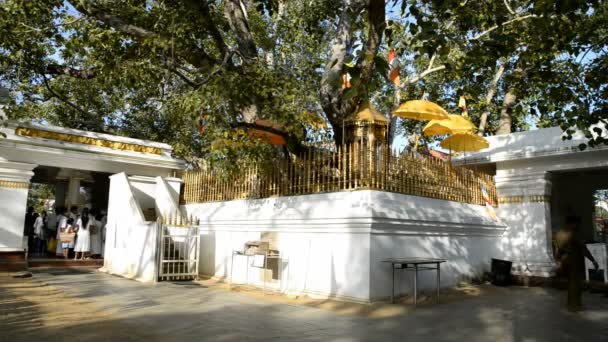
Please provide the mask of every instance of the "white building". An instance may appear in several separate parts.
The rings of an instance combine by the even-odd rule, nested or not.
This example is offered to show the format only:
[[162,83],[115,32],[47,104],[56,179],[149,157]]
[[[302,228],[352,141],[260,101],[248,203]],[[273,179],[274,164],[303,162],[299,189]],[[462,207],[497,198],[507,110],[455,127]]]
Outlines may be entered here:
[[[455,163],[462,163],[495,172],[499,204],[496,210],[500,220],[494,221],[483,206],[373,190],[358,190],[305,195],[178,205],[181,179],[173,178],[184,166],[183,162],[172,158],[170,146],[153,142],[60,128],[12,122],[3,130],[8,136],[0,141],[0,262],[23,254],[23,223],[29,182],[34,181],[56,184],[57,203],[76,204],[82,182],[105,180],[101,191],[107,193],[109,216],[104,270],[144,281],[156,281],[158,272],[158,232],[153,218],[180,210],[182,215],[200,220],[200,274],[221,279],[263,286],[285,293],[317,295],[366,302],[388,299],[392,288],[390,266],[381,260],[393,257],[430,257],[447,259],[442,268],[442,286],[451,285],[464,278],[480,277],[489,268],[492,257],[514,261],[514,273],[550,277],[553,266],[552,236],[566,215],[576,214],[583,218],[586,239],[595,239],[591,217],[593,208],[592,190],[608,188],[608,147],[602,146],[580,152],[578,145],[586,139],[578,136],[565,142],[559,127],[487,138],[491,146],[486,150],[453,159]],[[281,258],[266,269],[252,268],[245,257],[233,257],[233,252],[243,248],[244,243],[253,240],[265,240],[281,252]],[[411,293],[412,275],[404,273],[397,276],[395,287],[397,293]],[[434,272],[422,272],[419,281],[420,288],[427,289],[435,286]]]
[[508,227],[500,243],[500,249],[505,258],[514,261],[514,272],[536,276],[549,276],[555,265],[553,254],[552,236],[564,222],[565,216],[576,215],[582,219],[582,231],[586,242],[594,242],[598,239],[593,222],[594,199],[593,194],[594,190],[608,189],[608,144],[580,150],[579,145],[587,142],[587,138],[578,132],[569,140],[564,140],[562,130],[558,127],[531,131],[488,137],[490,144],[489,149],[455,158],[456,162],[494,170],[499,203],[498,214]]
[[[134,218],[145,222],[147,216],[155,217],[158,206],[158,200],[154,195],[149,184],[156,184],[156,176],[167,178],[177,189],[175,199],[179,191],[179,180],[170,178],[185,167],[184,162],[171,157],[172,149],[169,145],[155,142],[71,129],[13,121],[9,121],[6,127],[0,129],[6,136],[0,139],[0,269],[22,269],[25,265],[23,236],[28,190],[31,182],[50,184],[55,187],[56,205],[96,206],[101,209],[109,208],[109,220],[116,216],[117,210],[112,210],[112,202],[128,200],[128,196],[136,196],[139,207],[139,214]],[[114,198],[110,199],[110,178],[111,174],[123,175],[127,182],[122,189],[116,189],[117,185],[113,186]],[[86,187],[92,195],[92,202],[86,203],[80,192]]]

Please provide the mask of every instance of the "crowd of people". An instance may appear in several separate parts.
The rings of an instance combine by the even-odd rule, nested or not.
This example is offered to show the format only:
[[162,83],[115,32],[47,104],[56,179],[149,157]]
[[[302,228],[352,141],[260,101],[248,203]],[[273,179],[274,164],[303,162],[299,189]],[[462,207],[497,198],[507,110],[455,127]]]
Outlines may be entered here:
[[27,241],[27,247],[30,254],[41,256],[48,254],[64,258],[73,258],[82,260],[92,258],[102,258],[104,253],[105,232],[107,216],[105,211],[94,208],[90,209],[85,207],[80,211],[77,206],[73,206],[69,209],[63,206],[55,207],[55,214],[47,215],[46,210],[36,214],[33,207],[29,207],[26,214],[24,228],[24,237]]

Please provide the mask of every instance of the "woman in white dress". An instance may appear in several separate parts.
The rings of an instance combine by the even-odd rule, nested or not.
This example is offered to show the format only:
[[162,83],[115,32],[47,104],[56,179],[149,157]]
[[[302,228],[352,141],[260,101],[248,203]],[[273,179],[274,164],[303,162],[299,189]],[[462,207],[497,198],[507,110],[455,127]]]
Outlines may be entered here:
[[88,257],[90,250],[90,229],[91,225],[94,225],[94,218],[90,216],[88,208],[83,208],[81,216],[78,219],[76,223],[76,229],[77,237],[76,242],[74,247],[75,255],[74,260],[77,260],[80,252],[80,259],[83,260]]
[[94,225],[91,226],[89,230],[90,234],[90,253],[91,257],[95,258],[101,256],[101,232],[100,230],[101,226],[99,210],[93,207],[90,212]]

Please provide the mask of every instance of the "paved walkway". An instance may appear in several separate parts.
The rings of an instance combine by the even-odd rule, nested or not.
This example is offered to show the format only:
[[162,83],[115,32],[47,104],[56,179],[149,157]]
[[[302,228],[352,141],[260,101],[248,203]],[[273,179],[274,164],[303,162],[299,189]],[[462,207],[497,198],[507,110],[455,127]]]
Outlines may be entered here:
[[[87,313],[77,313],[83,319],[69,328],[44,325],[27,324],[3,317],[11,317],[10,300],[0,292],[0,321],[2,341],[202,341],[467,341],[608,341],[608,297],[601,294],[584,294],[588,311],[578,314],[571,314],[561,308],[565,292],[538,288],[508,288],[475,298],[447,304],[429,305],[403,316],[378,319],[341,314],[305,306],[273,302],[246,294],[188,284],[183,285],[171,283],[144,284],[97,272],[85,273],[66,270],[36,270],[32,281],[47,283],[49,288],[60,291],[108,314],[99,320],[87,319]],[[19,309],[34,317],[43,313],[36,311],[38,306],[20,301]],[[58,311],[69,311],[70,307],[57,307]]]

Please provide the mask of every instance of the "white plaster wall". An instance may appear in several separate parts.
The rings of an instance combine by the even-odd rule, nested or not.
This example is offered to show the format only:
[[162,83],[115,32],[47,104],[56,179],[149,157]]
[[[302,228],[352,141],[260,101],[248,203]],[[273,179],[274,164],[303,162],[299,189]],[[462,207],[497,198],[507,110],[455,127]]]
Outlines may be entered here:
[[108,220],[106,228],[106,238],[103,271],[146,282],[156,281],[156,249],[157,235],[156,222],[145,222],[141,209],[132,191],[130,182],[125,173],[111,175],[108,214]]
[[156,186],[154,196],[157,214],[161,217],[165,215],[169,216],[173,213],[176,213],[179,209],[179,199],[180,187],[182,182],[181,179],[175,178],[168,178],[156,177],[155,182]]
[[[370,289],[372,301],[385,300],[390,296],[392,278],[390,264],[382,263],[382,259],[409,256],[416,256],[445,259],[446,263],[441,264],[441,287],[452,286],[463,280],[479,279],[483,273],[490,270],[490,263],[492,258],[505,258],[498,247],[500,237],[484,236],[452,236],[373,234],[371,240],[371,268]],[[395,270],[395,295],[412,294],[413,284],[413,271]],[[427,270],[418,272],[418,288],[424,291],[431,291],[435,289],[436,279],[436,271]]]
[[0,252],[23,251],[23,232],[28,192],[27,188],[20,189],[14,188],[6,188],[0,187],[0,197],[1,201],[0,208]]
[[[201,219],[201,250],[200,273],[220,278],[229,278],[232,250],[240,249],[247,240],[269,239],[274,242],[283,255],[280,290],[289,293],[306,293],[352,300],[365,301],[387,298],[390,294],[390,269],[381,264],[381,260],[388,257],[444,257],[450,260],[443,273],[444,285],[452,284],[461,277],[477,275],[499,252],[496,245],[505,227],[490,220],[481,206],[373,191],[357,191],[275,198],[184,205],[185,212]],[[262,271],[252,268],[246,274],[245,257],[236,257],[234,263],[233,278],[235,282],[248,282],[257,285],[262,285]],[[432,285],[424,276],[420,284],[422,288]],[[268,285],[278,290],[279,282]],[[402,290],[407,290],[404,282]]]
[[[369,232],[370,228],[369,209],[369,191],[325,194],[185,205],[185,213],[201,219],[201,250],[200,273],[220,278],[230,277],[232,251],[242,248],[245,241],[267,239],[269,234],[284,257],[280,265],[282,282],[267,280],[267,287],[290,293],[306,293],[315,295],[339,297],[352,300],[367,301],[369,297]],[[263,282],[263,271],[251,267],[247,274],[246,257],[237,256],[234,263],[233,282],[241,283],[247,281],[251,284],[262,286]]]
[[551,271],[554,266],[551,243],[552,239],[552,233],[550,227],[550,208],[548,203],[533,203],[525,202],[523,203],[517,203],[501,204],[497,212],[502,221],[506,223],[509,227],[500,242],[500,247],[505,259],[515,262],[513,268],[514,273],[526,273],[541,276],[549,276]]
[[[6,252],[23,251],[23,234],[28,192],[28,188],[10,188],[0,187],[0,252]],[[11,182],[28,183],[33,175],[32,171],[36,166],[35,164],[19,163],[6,160],[2,157],[2,150],[0,150],[0,180]]]
[[103,271],[144,282],[152,282],[156,281],[156,251],[157,231],[156,222],[151,222],[120,224],[115,219],[108,222],[107,228],[109,233],[106,237],[106,246]]
[[[390,264],[382,263],[383,258],[423,257],[447,259],[447,262],[441,265],[441,286],[451,286],[463,279],[468,279],[481,276],[484,271],[488,271],[491,259],[505,257],[498,247],[500,240],[506,229],[503,223],[494,222],[488,215],[483,206],[385,192],[371,191],[371,200],[373,211],[373,219],[371,237],[371,269],[370,288],[372,300],[386,299],[390,295],[392,278]],[[413,285],[413,276],[411,271],[395,271],[395,294],[411,293]],[[436,282],[436,271],[420,271],[418,281],[420,289],[434,289]]]
[[133,193],[134,197],[142,211],[145,211],[151,209],[156,211],[156,203],[155,198],[156,196],[157,182],[156,178],[152,177],[136,176],[129,176],[128,178],[132,193]]

